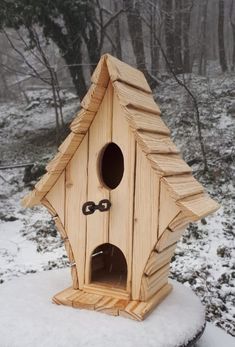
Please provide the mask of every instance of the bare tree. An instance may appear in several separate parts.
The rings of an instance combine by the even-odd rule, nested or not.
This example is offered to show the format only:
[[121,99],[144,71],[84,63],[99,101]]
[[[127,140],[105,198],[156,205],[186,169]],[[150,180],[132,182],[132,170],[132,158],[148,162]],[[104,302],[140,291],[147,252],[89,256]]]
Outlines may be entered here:
[[140,5],[139,1],[127,0],[123,0],[127,16],[127,21],[131,40],[133,49],[135,55],[137,68],[141,70],[144,74],[151,87],[155,87],[157,85],[157,81],[148,71],[146,63],[144,46],[143,31],[142,24],[142,20],[140,12]]
[[174,20],[175,18],[174,38],[174,63],[175,73],[179,74],[183,72],[182,52],[182,0],[179,0],[175,2],[175,13]]
[[230,22],[232,29],[233,41],[232,58],[232,71],[234,71],[235,67],[235,1],[233,0],[232,0],[230,10]]
[[207,14],[208,0],[203,0],[201,4],[201,27],[199,41],[200,47],[199,54],[199,58],[198,73],[205,76],[206,75],[207,61],[207,44],[206,40],[207,24]]
[[183,42],[183,72],[188,73],[192,72],[192,65],[190,61],[190,53],[189,40],[190,24],[191,10],[192,12],[193,3],[188,0],[183,0],[182,18],[182,22]]
[[219,0],[219,7],[218,26],[218,39],[219,55],[219,59],[222,72],[226,72],[228,70],[227,63],[225,48],[224,41],[224,0]]
[[[40,41],[39,35],[37,31],[34,27],[31,27],[29,32],[31,41],[29,44],[19,30],[15,30],[18,41],[20,41],[22,47],[24,47],[24,51],[18,48],[14,41],[8,33],[8,32],[3,29],[2,30],[8,42],[11,47],[22,59],[25,64],[29,70],[28,75],[34,78],[38,79],[47,85],[49,85],[52,91],[53,101],[53,106],[55,111],[56,127],[56,141],[58,145],[60,143],[61,129],[61,125],[64,126],[63,116],[62,109],[62,103],[60,95],[60,89],[57,76],[55,69],[51,64]],[[38,68],[31,62],[33,57],[43,69],[42,71],[38,71]],[[49,77],[44,76],[44,70],[48,71]],[[31,59],[29,59],[25,52],[30,53]],[[17,70],[14,71],[17,73]]]
[[171,67],[173,67],[174,63],[174,46],[175,48],[174,41],[174,31],[173,12],[173,1],[171,0],[164,0],[162,4],[162,8],[164,20],[165,43],[166,49],[167,60]]

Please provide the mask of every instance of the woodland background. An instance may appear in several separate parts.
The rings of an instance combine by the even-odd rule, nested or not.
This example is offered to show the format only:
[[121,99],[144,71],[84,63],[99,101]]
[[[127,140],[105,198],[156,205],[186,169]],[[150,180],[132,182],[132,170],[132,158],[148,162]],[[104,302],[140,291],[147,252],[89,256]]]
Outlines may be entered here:
[[55,153],[57,146],[68,133],[68,126],[78,109],[80,101],[90,84],[90,76],[102,54],[107,52],[136,67],[144,73],[153,90],[157,102],[160,106],[163,118],[171,130],[174,140],[199,181],[204,184],[209,192],[222,206],[217,214],[190,226],[182,238],[172,262],[171,276],[194,290],[206,306],[207,318],[234,336],[235,308],[234,181],[235,56],[235,0],[87,0],[0,0],[0,284],[22,274],[68,266],[62,243],[45,210],[36,207],[34,211],[22,209],[18,203],[44,172],[45,165]]

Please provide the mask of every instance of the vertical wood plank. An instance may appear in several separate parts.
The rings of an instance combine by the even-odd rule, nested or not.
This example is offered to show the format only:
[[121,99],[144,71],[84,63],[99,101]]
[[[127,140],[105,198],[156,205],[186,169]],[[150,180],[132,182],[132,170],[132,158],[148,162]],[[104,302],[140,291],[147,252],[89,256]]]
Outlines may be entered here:
[[150,163],[138,145],[137,144],[136,167],[135,198],[134,217],[133,254],[133,263],[132,286],[132,299],[137,301],[140,297],[140,289],[142,276],[149,256],[157,241],[158,213],[159,185],[159,178],[151,167]]
[[127,262],[128,269],[127,290],[130,291],[131,279],[132,242],[133,226],[133,206],[135,159],[135,141],[134,136],[129,127],[121,108],[117,97],[114,91],[113,104],[113,113],[112,136],[112,141],[120,147],[124,158],[124,171],[122,179],[119,185],[115,189],[110,191],[110,200],[112,204],[110,212],[109,242],[120,248],[124,254]]
[[[112,116],[112,112],[113,104],[112,106],[113,90],[110,82],[107,89],[99,109],[89,129],[89,148],[88,171],[88,194],[87,201],[93,201],[97,204],[102,199],[109,199],[109,190],[105,188],[99,178],[98,167],[98,162],[101,151],[105,145],[111,142]],[[94,249],[99,245],[108,241],[109,212],[97,213],[95,213],[87,216],[87,231],[86,264],[86,270],[85,281],[87,285],[89,283],[90,257]]]
[[63,171],[58,179],[54,185],[45,197],[56,211],[64,227],[64,216],[65,196],[65,172]]
[[88,134],[87,134],[80,145],[66,168],[66,204],[65,227],[73,253],[76,264],[79,281],[79,289],[82,289],[84,284],[85,259],[86,239],[86,218],[82,211],[82,206],[85,201],[87,201],[87,173],[88,151]]

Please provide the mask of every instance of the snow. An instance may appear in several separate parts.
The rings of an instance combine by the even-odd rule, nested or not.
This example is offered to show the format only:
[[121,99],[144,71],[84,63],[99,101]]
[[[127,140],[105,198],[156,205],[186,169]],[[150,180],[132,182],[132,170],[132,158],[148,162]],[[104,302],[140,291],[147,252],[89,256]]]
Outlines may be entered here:
[[144,322],[138,322],[120,317],[115,317],[92,311],[74,309],[70,307],[60,306],[51,303],[50,299],[54,294],[70,285],[70,277],[68,269],[61,269],[23,276],[0,286],[0,305],[1,309],[0,324],[1,345],[14,347],[29,346],[40,347],[45,346],[50,347],[77,346],[81,347],[85,346],[120,347],[140,346],[153,347],[172,347],[186,343],[199,332],[204,324],[205,314],[204,309],[199,300],[191,290],[172,280],[174,288],[172,292],[152,313]]
[[214,326],[211,324],[207,324],[205,331],[199,342],[194,346],[197,347],[234,347],[235,345],[235,338],[227,334],[225,334],[223,330]]

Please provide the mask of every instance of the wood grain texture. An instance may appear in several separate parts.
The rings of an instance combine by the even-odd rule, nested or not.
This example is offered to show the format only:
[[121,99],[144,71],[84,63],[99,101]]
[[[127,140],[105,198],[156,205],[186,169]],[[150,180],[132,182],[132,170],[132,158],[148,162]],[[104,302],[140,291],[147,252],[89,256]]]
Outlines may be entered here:
[[178,149],[169,137],[159,134],[147,132],[141,132],[139,131],[135,133],[136,140],[144,152],[148,154],[151,153],[169,154],[170,153],[179,153]]
[[157,241],[158,210],[159,179],[155,173],[145,155],[137,144],[136,161],[136,171],[135,194],[134,226],[133,245],[133,259],[132,292],[132,300],[139,300],[142,275],[149,256]]
[[94,83],[98,85],[100,85],[105,88],[107,88],[110,78],[109,73],[106,62],[107,56],[105,53],[100,59],[92,75],[91,79],[92,83]]
[[161,237],[158,241],[155,247],[155,249],[157,252],[161,252],[168,247],[179,241],[179,240],[183,233],[184,233],[185,229],[184,228],[173,232],[169,229],[167,229],[162,233]]
[[52,160],[47,164],[46,169],[49,173],[61,173],[65,168],[67,164],[71,158],[72,155],[71,154],[63,153],[58,152]]
[[73,289],[79,289],[79,282],[78,275],[77,271],[76,264],[73,264],[71,267],[71,273],[72,283]]
[[59,217],[57,216],[56,215],[53,219],[54,222],[56,227],[59,232],[61,237],[63,240],[67,239],[67,234],[65,229]]
[[143,110],[152,113],[156,114],[160,114],[160,110],[156,103],[155,102],[152,95],[148,93],[144,92],[126,84],[116,81],[117,82],[113,82],[114,89],[118,96],[119,101],[122,106],[129,106],[134,108],[138,110]]
[[34,190],[26,195],[21,201],[21,205],[26,208],[29,207],[29,208],[34,206],[40,203],[41,199],[44,197],[45,194],[46,193],[37,191],[37,189],[34,189]]
[[120,147],[124,158],[124,171],[122,179],[119,185],[115,189],[110,191],[110,200],[112,204],[112,207],[110,211],[109,232],[109,242],[113,244],[121,249],[126,259],[128,268],[127,289],[129,292],[132,272],[131,270],[132,256],[132,239],[133,219],[134,187],[135,157],[135,140],[133,134],[129,128],[128,123],[123,113],[117,98],[114,92],[113,101],[113,111],[112,134],[112,141]]
[[166,135],[170,135],[170,131],[161,118],[158,114],[154,114],[144,111],[139,111],[133,108],[129,107],[125,107],[123,108],[125,112],[125,113],[128,118],[130,126],[135,130],[148,132],[161,134]]
[[[93,201],[97,204],[101,199],[110,199],[109,191],[102,183],[99,178],[98,165],[99,157],[104,146],[111,142],[113,101],[113,92],[112,85],[109,84],[105,95],[95,118],[89,130],[89,151],[88,174],[88,192],[87,201]],[[90,263],[90,258],[92,253],[97,246],[108,241],[109,219],[109,211],[102,213],[95,213],[87,217],[87,235],[86,258],[86,272],[85,281],[87,285],[89,283]]]
[[191,217],[187,213],[183,211],[183,212],[181,211],[171,222],[170,224],[169,222],[168,228],[173,231],[177,231],[183,229],[185,229],[191,221]]
[[96,293],[100,295],[108,296],[114,298],[127,300],[131,299],[130,298],[129,292],[128,294],[126,290],[124,290],[117,288],[110,288],[105,286],[94,284],[84,285],[84,291],[88,293],[92,293],[94,294]]
[[50,190],[45,196],[45,197],[56,211],[61,221],[62,225],[64,225],[64,220],[65,196],[65,172],[62,172],[60,176],[54,185]]
[[[73,265],[75,261],[74,255],[72,249],[68,238],[67,238],[64,240],[64,244],[65,248],[70,264],[72,264]],[[77,289],[76,287],[75,289]]]
[[169,176],[174,175],[184,174],[187,173],[191,173],[191,169],[186,163],[179,155],[173,154],[168,155],[164,154],[149,154],[148,157],[151,163],[152,167],[156,170],[159,175]]
[[150,256],[146,265],[144,272],[146,276],[150,276],[157,271],[162,267],[168,263],[170,263],[172,257],[173,257],[176,246],[176,244],[174,244],[161,252],[159,252],[153,251]]
[[203,192],[203,186],[190,174],[188,175],[180,175],[167,177],[163,177],[162,180],[166,184],[167,188],[168,189],[171,196],[176,200],[182,199],[188,196],[198,194]]
[[134,87],[147,93],[152,93],[152,92],[143,73],[135,68],[131,66],[108,54],[105,56],[107,56],[106,61],[110,78],[112,82],[119,81],[123,82]]
[[57,213],[53,207],[46,198],[42,198],[41,203],[44,207],[46,207],[48,211],[52,216],[53,217],[54,217],[58,214]]
[[60,175],[60,173],[45,173],[40,180],[35,186],[35,187],[38,192],[47,193],[50,189],[55,183],[59,177]]
[[81,102],[81,106],[88,111],[97,112],[99,108],[105,94],[106,90],[106,88],[100,85],[96,84],[93,83],[90,87],[87,93]]
[[79,286],[82,290],[84,283],[86,239],[86,218],[82,212],[82,206],[85,201],[87,201],[87,176],[88,154],[88,133],[84,138],[73,157],[66,168],[66,174],[65,179],[68,184],[66,184],[66,192],[65,215],[65,226],[73,253],[76,264],[78,276],[79,276]]
[[164,231],[168,226],[171,221],[180,213],[180,209],[175,200],[173,200],[169,193],[165,184],[161,179],[160,184],[160,193],[159,214],[159,222],[158,235],[158,239],[159,239]]
[[141,293],[140,297],[141,301],[147,301],[155,294],[165,285],[167,284],[168,280],[169,271],[170,267],[170,263],[168,263],[168,264],[164,266],[150,276],[143,275],[141,283]]
[[144,320],[154,309],[171,291],[172,289],[172,285],[170,284],[166,284],[154,295],[146,302],[131,301],[125,308],[124,310],[119,310],[119,315],[128,318],[135,320],[140,321]]
[[92,293],[88,293],[84,291],[76,290],[70,287],[62,291],[54,296],[52,300],[55,304],[69,306],[75,308],[94,310],[111,315],[115,316],[119,315],[128,318],[139,321],[144,320],[163,299],[171,292],[172,288],[172,284],[167,284],[164,286],[146,302],[132,301],[124,299],[116,298],[111,296],[103,295]]
[[83,134],[78,134],[71,132],[66,138],[63,142],[59,147],[58,149],[60,153],[66,154],[73,155],[76,150],[80,144],[84,136]]
[[209,195],[205,194],[199,194],[180,200],[177,201],[178,206],[189,215],[191,216],[191,221],[196,221],[201,219],[205,217],[211,213],[216,211],[219,207],[219,204],[214,200],[209,197]]
[[82,108],[72,122],[70,126],[70,128],[73,133],[80,134],[86,134],[95,116],[96,112],[89,111]]

